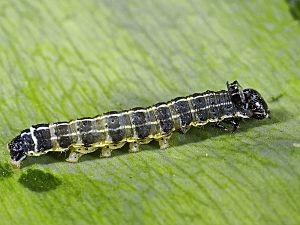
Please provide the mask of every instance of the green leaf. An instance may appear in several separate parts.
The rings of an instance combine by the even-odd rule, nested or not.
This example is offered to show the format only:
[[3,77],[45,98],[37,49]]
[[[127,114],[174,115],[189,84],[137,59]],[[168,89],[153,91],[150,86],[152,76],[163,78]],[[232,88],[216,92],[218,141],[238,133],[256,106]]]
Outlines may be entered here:
[[[300,224],[300,126],[300,59],[300,23],[291,16],[288,3],[296,1],[275,0],[271,1],[237,1],[175,0],[85,1],[59,0],[23,1],[10,0],[0,2],[0,158],[0,216],[2,224],[250,224]],[[193,129],[184,135],[176,133],[170,141],[171,147],[165,151],[158,150],[157,142],[142,146],[143,151],[136,154],[127,154],[127,147],[113,152],[114,156],[108,159],[99,159],[99,152],[84,156],[78,165],[64,162],[66,155],[54,153],[27,159],[19,171],[8,166],[9,154],[5,145],[22,130],[34,124],[61,121],[100,114],[109,111],[149,105],[176,97],[204,91],[224,89],[226,81],[238,80],[243,87],[250,87],[259,90],[269,103],[272,119],[259,121],[249,120],[243,122],[238,132],[234,134],[217,130],[209,126],[198,129]]]

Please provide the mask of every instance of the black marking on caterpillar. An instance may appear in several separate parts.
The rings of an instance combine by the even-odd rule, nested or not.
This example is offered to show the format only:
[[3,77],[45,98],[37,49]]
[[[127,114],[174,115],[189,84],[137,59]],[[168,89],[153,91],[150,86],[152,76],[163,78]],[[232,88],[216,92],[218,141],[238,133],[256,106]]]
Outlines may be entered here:
[[215,91],[207,91],[203,93],[198,93],[185,97],[176,98],[168,102],[156,104],[147,108],[136,108],[125,111],[117,112],[110,112],[91,118],[84,118],[67,122],[34,125],[23,131],[8,144],[12,163],[19,167],[22,161],[28,156],[38,156],[51,151],[57,151],[62,152],[70,150],[71,151],[67,161],[72,162],[77,162],[82,155],[92,152],[99,148],[102,148],[101,157],[110,157],[112,149],[121,148],[125,143],[129,142],[129,151],[134,152],[138,151],[139,144],[144,144],[148,143],[152,140],[158,140],[161,149],[168,147],[168,139],[175,130],[184,133],[192,126],[202,126],[208,123],[213,123],[220,128],[225,129],[223,122],[231,124],[234,130],[238,127],[240,119],[245,118],[263,119],[269,117],[269,112],[267,104],[258,92],[252,89],[243,89],[235,80],[232,84],[227,82],[227,90]]

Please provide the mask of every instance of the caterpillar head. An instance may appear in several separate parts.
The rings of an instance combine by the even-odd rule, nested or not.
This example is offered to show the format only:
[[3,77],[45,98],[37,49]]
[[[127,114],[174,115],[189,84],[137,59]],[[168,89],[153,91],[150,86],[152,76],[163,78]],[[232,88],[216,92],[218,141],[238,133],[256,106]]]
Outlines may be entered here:
[[267,104],[263,98],[261,97],[260,93],[253,89],[244,89],[243,91],[245,98],[245,103],[248,109],[253,113],[252,118],[259,119],[269,118],[270,111],[269,110]]
[[239,111],[239,115],[242,117],[249,118],[260,119],[269,118],[270,110],[269,110],[266,102],[262,97],[259,92],[253,89],[242,89],[242,88],[237,81],[235,81],[231,83],[227,83],[228,91],[231,96],[231,99],[234,104]]
[[21,162],[26,158],[26,153],[29,151],[34,149],[34,143],[31,136],[30,132],[25,130],[26,131],[21,132],[21,134],[15,137],[8,145],[8,149],[10,153],[11,159],[11,163],[16,166],[19,167],[20,167]]

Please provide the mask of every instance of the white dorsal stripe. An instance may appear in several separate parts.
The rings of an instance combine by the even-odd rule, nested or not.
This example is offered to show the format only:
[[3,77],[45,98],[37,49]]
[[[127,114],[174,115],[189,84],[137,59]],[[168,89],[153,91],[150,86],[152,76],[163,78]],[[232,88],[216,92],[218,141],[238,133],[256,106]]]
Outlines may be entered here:
[[35,128],[34,129],[31,125],[30,130],[31,136],[34,143],[34,151],[37,152],[38,151],[37,147],[38,145],[38,141],[34,134]]

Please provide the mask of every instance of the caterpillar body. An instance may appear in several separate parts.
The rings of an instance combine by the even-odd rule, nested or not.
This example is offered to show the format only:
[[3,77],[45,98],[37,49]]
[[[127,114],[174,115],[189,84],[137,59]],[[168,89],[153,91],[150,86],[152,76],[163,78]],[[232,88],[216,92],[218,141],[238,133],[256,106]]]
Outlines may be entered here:
[[196,93],[186,97],[179,97],[165,103],[159,103],[146,108],[134,108],[129,110],[118,112],[110,112],[91,118],[85,118],[64,122],[45,124],[40,124],[32,126],[28,129],[24,130],[9,143],[8,147],[11,157],[11,163],[19,168],[21,163],[27,156],[38,156],[51,151],[57,151],[62,152],[70,150],[70,154],[66,161],[71,162],[77,162],[82,155],[92,152],[102,147],[101,154],[102,157],[110,157],[113,149],[121,148],[124,144],[129,143],[129,152],[138,152],[140,144],[146,144],[153,140],[158,141],[161,149],[168,148],[168,140],[174,131],[178,131],[184,133],[188,131],[191,126],[202,126],[208,123],[213,123],[216,127],[226,129],[223,123],[228,123],[232,125],[234,130],[238,127],[240,118],[248,118],[263,119],[269,117],[269,112],[267,104],[258,92],[253,89],[242,89],[238,82],[235,81],[231,83],[227,83],[227,90],[215,91],[208,91],[201,93]]

